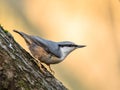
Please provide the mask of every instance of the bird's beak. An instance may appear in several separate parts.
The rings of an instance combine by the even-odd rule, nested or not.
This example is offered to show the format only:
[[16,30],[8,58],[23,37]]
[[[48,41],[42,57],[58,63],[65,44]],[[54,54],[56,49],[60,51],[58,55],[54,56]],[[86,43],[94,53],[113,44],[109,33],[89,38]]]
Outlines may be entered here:
[[86,45],[77,45],[77,48],[81,48],[86,47]]

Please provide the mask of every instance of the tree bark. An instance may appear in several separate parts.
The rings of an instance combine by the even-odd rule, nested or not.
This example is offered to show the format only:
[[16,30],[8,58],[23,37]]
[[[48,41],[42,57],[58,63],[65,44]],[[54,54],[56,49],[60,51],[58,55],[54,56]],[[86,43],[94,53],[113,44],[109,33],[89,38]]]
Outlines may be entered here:
[[0,90],[67,90],[67,88],[59,81],[49,72],[47,70],[43,65],[43,68],[46,73],[43,74],[40,70],[36,63],[33,61],[35,61],[33,57],[27,52],[17,43],[15,41],[11,34],[6,30],[4,30],[0,25]]

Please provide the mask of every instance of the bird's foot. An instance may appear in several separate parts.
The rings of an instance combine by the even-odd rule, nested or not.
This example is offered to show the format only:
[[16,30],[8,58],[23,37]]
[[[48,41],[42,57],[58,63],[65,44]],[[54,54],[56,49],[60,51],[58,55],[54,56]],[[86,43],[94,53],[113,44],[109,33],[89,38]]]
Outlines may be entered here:
[[37,60],[35,61],[39,68],[42,73],[45,74],[46,72],[43,67],[43,66],[39,60]]
[[50,72],[54,75],[55,74],[54,70],[51,70],[53,69],[49,66],[51,65],[48,65]]

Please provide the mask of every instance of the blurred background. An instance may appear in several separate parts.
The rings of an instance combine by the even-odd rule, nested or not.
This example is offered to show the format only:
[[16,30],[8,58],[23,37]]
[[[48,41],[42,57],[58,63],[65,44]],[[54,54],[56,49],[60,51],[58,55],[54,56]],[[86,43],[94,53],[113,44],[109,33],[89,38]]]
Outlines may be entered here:
[[11,32],[17,42],[29,52],[29,51],[23,39],[17,34],[12,31],[14,29],[30,34],[39,36],[50,40],[57,41],[65,41],[65,40],[74,42],[77,44],[82,44],[87,45],[87,47],[76,50],[72,53],[61,63],[56,65],[52,65],[52,67],[55,71],[55,74],[56,78],[63,82],[63,84],[67,86],[70,90],[120,90],[120,34],[120,24],[119,26],[120,20],[120,1],[118,0],[0,0],[0,24],[6,29],[10,32]]

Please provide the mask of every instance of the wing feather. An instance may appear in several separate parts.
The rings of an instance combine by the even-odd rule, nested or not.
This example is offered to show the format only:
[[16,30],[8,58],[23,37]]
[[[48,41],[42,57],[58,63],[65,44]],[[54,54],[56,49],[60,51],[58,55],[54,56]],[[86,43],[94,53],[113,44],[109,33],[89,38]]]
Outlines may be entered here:
[[51,53],[56,56],[60,58],[61,57],[61,53],[58,43],[48,40],[41,38],[37,36],[31,36],[31,39],[38,45],[42,45],[43,47],[46,51]]

